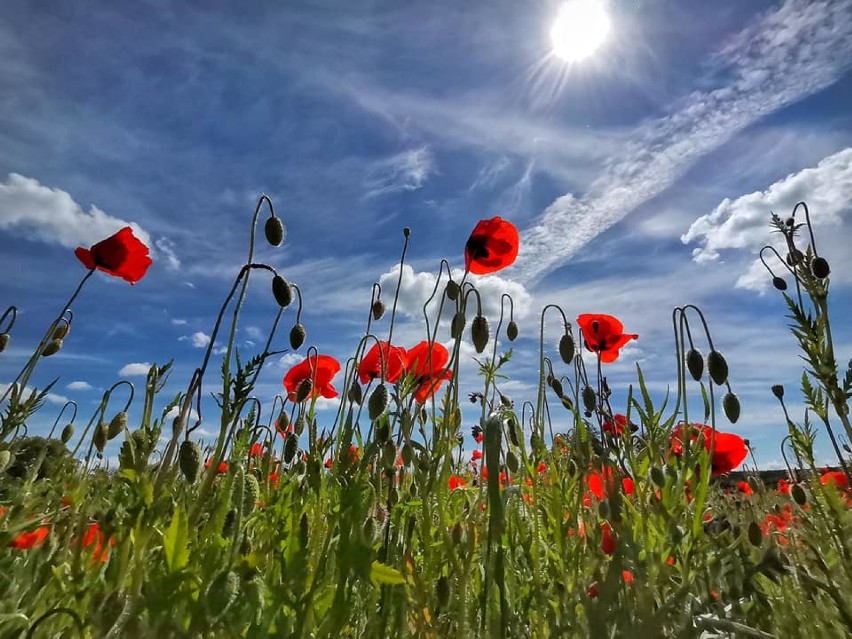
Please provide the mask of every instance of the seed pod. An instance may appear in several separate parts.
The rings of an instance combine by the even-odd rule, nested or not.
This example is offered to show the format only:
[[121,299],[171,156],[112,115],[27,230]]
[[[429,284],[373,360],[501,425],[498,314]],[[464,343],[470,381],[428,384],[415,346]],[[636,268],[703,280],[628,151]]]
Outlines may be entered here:
[[0,472],[6,469],[6,467],[10,464],[11,460],[11,453],[8,449],[0,450]]
[[297,387],[295,399],[296,403],[300,403],[305,400],[310,396],[313,386],[313,384],[310,378],[306,378],[301,381]]
[[575,344],[572,335],[567,332],[561,337],[558,348],[560,356],[565,364],[570,364],[574,358],[575,352]]
[[10,336],[8,332],[2,332],[0,335],[0,352],[4,352],[8,345],[10,340]]
[[291,304],[293,299],[292,289],[287,281],[281,275],[275,275],[272,280],[272,289],[273,295],[277,303],[283,308],[285,308]]
[[371,421],[376,420],[385,413],[389,405],[389,394],[386,386],[381,383],[372,393],[368,402],[368,413]]
[[825,258],[818,256],[811,261],[811,271],[816,278],[821,279],[825,279],[829,275],[830,271],[829,264]]
[[550,385],[555,394],[561,399],[564,397],[564,389],[562,384],[560,380],[554,377],[550,381]]
[[297,323],[291,329],[289,337],[290,343],[293,350],[298,350],[303,344],[306,338],[306,332],[305,328],[301,323]]
[[519,466],[519,461],[516,455],[511,451],[507,451],[506,456],[506,464],[511,473],[517,473]]
[[373,303],[371,310],[372,314],[374,320],[378,321],[384,315],[385,309],[385,304],[380,298]]
[[514,341],[518,336],[519,331],[517,323],[513,320],[507,325],[506,334],[509,341]]
[[787,284],[785,280],[780,277],[776,276],[772,278],[772,283],[775,288],[780,291],[785,291],[787,288]]
[[659,467],[655,466],[650,469],[650,476],[651,480],[654,484],[660,488],[664,488],[666,481],[666,477],[664,471]]
[[98,452],[102,454],[108,440],[108,426],[102,419],[96,427],[93,436],[93,444]]
[[784,389],[783,385],[778,384],[771,386],[771,391],[776,398],[780,400],[783,399],[784,393]]
[[449,582],[446,576],[442,575],[436,582],[436,597],[440,606],[444,608],[448,605],[450,598],[450,589]]
[[686,365],[689,372],[695,381],[700,381],[703,374],[704,366],[704,360],[701,352],[694,348],[691,348],[686,355]]
[[197,442],[190,440],[186,440],[182,442],[179,451],[179,466],[181,471],[188,483],[192,484],[197,480],[201,466],[201,451]]
[[278,217],[270,216],[266,221],[264,229],[266,238],[270,245],[277,247],[281,245],[285,236],[285,229],[283,223]]
[[805,491],[803,487],[799,484],[794,484],[791,490],[791,494],[796,504],[800,506],[804,506],[807,502],[807,496]]
[[591,386],[585,386],[583,390],[582,395],[584,406],[586,411],[591,413],[595,410],[596,406],[596,394],[594,390]]
[[756,547],[760,547],[762,543],[762,539],[763,535],[760,527],[755,521],[751,521],[748,527],[748,539],[751,544]]
[[712,381],[718,385],[724,384],[728,378],[728,366],[726,361],[722,354],[715,350],[711,350],[707,357],[707,369]]
[[111,440],[117,436],[127,428],[128,422],[128,415],[124,410],[115,415],[109,424],[107,435],[108,440]]
[[723,399],[723,409],[726,416],[732,424],[737,422],[740,415],[740,403],[737,396],[731,392],[727,392]]
[[489,341],[489,334],[490,332],[488,322],[486,317],[481,315],[476,315],[472,321],[471,330],[471,335],[473,343],[477,353],[482,353]]
[[243,493],[242,512],[243,516],[247,516],[254,510],[260,494],[260,486],[257,477],[253,474],[245,475],[245,480]]
[[74,432],[74,428],[73,424],[69,423],[63,429],[60,436],[60,440],[63,444],[67,444],[73,436]]
[[63,344],[63,339],[52,339],[46,346],[42,352],[42,356],[47,357],[51,356],[55,354],[62,348]]
[[453,280],[449,280],[445,288],[445,293],[448,299],[455,301],[458,297],[460,290],[460,286]]
[[298,437],[291,435],[287,437],[285,442],[283,455],[284,461],[288,464],[292,462],[298,450]]
[[218,617],[225,613],[237,596],[239,585],[239,577],[232,571],[224,571],[215,576],[207,590],[206,605],[208,610],[213,617]]
[[451,324],[451,331],[450,331],[452,339],[457,339],[462,333],[467,320],[463,311],[458,311],[452,319]]
[[786,261],[789,266],[794,267],[800,264],[804,261],[804,255],[801,251],[797,249],[793,249],[787,256]]

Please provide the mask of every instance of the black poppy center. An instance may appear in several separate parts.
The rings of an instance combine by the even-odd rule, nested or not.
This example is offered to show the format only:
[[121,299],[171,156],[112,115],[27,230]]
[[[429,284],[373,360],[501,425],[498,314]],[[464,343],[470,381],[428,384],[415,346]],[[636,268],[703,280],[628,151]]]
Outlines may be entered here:
[[487,238],[484,236],[471,236],[466,243],[466,250],[472,259],[487,259],[490,255],[487,245]]

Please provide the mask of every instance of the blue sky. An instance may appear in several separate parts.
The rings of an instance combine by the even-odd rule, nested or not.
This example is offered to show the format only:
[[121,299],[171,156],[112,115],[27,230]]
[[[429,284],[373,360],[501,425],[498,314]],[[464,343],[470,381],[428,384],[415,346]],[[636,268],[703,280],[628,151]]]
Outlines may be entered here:
[[[785,215],[800,198],[809,201],[821,250],[832,264],[833,313],[839,361],[852,358],[850,221],[852,180],[852,4],[843,1],[719,2],[660,0],[608,3],[612,29],[607,42],[585,62],[571,65],[552,57],[548,33],[560,2],[388,2],[234,3],[144,1],[132,4],[80,2],[51,6],[7,0],[0,23],[0,273],[0,305],[21,309],[10,348],[0,356],[0,382],[11,379],[84,271],[72,254],[132,222],[150,243],[156,264],[134,288],[99,273],[74,306],[74,328],[62,351],[39,368],[35,386],[60,376],[53,398],[32,430],[48,427],[64,398],[76,399],[86,420],[106,387],[123,377],[142,384],[132,365],[176,359],[171,395],[183,387],[201,359],[217,310],[246,252],[249,219],[259,193],[269,193],[289,230],[284,249],[261,248],[259,255],[303,288],[309,342],[344,361],[362,335],[373,281],[392,295],[404,225],[413,231],[400,302],[399,342],[408,347],[426,336],[417,311],[443,257],[460,268],[464,242],[478,219],[501,214],[522,229],[522,251],[515,267],[480,282],[493,326],[502,290],[514,294],[522,332],[508,370],[514,380],[506,389],[518,403],[534,397],[539,309],[558,302],[571,319],[584,312],[612,313],[640,337],[607,372],[622,406],[638,360],[659,397],[675,376],[669,313],[676,304],[697,303],[706,311],[716,341],[728,359],[744,413],[734,429],[755,443],[759,462],[777,466],[784,423],[768,387],[783,382],[792,396],[801,370],[784,317],[784,305],[755,265],[756,252],[768,239],[769,210]],[[242,353],[256,353],[275,311],[265,278],[255,278],[238,335]],[[257,395],[268,402],[278,390],[290,359],[271,361],[261,377]],[[469,348],[462,368],[466,391],[477,387]],[[295,309],[287,310],[276,346],[284,348]],[[549,317],[547,336],[554,351],[559,329]],[[820,448],[830,461],[825,435]]]

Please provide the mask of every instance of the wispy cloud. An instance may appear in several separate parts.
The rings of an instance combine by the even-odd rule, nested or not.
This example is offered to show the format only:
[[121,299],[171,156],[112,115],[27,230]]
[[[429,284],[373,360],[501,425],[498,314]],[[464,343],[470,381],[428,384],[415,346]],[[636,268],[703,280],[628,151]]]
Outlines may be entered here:
[[435,169],[434,156],[428,146],[422,146],[417,148],[408,150],[388,158],[376,162],[369,168],[365,185],[368,198],[398,191],[410,191],[420,189]]
[[536,281],[561,265],[596,236],[622,219],[637,207],[667,189],[699,158],[716,149],[739,132],[762,117],[831,85],[852,67],[852,5],[843,2],[788,0],[780,8],[765,14],[723,46],[713,62],[711,75],[728,80],[715,89],[694,92],[677,104],[668,115],[640,126],[634,133],[623,155],[613,157],[602,174],[580,198],[570,193],[555,200],[545,211],[539,223],[524,233],[516,271],[524,281]]
[[93,389],[92,385],[87,382],[83,381],[74,381],[66,385],[67,390],[78,391],[87,391]]
[[146,376],[151,368],[152,364],[145,362],[141,363],[129,363],[122,367],[118,373],[120,377],[139,376]]
[[189,341],[195,348],[204,348],[209,345],[211,337],[203,332],[201,331],[197,331],[189,336],[182,336],[178,338],[178,341]]

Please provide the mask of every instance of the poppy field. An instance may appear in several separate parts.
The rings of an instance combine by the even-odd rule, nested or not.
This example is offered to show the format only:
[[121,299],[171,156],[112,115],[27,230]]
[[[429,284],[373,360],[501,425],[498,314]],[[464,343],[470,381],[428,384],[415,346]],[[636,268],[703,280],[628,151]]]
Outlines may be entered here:
[[[441,322],[424,310],[422,340],[405,344],[394,339],[397,297],[372,290],[363,336],[345,362],[324,353],[301,322],[302,290],[271,266],[254,261],[256,241],[281,247],[287,233],[266,195],[255,208],[248,254],[212,323],[210,346],[180,394],[165,396],[171,364],[153,365],[139,389],[122,379],[107,391],[94,415],[59,421],[45,438],[28,433],[28,423],[44,406],[49,388],[32,388],[30,381],[73,336],[71,309],[82,289],[109,275],[135,285],[153,264],[148,249],[128,227],[75,255],[82,268],[80,282],[55,318],[45,318],[45,334],[0,400],[0,637],[759,637],[846,637],[852,635],[852,499],[849,456],[841,440],[851,441],[852,370],[837,365],[829,315],[829,261],[817,252],[806,204],[768,222],[786,246],[761,250],[768,277],[786,303],[792,334],[789,344],[804,358],[802,377],[771,388],[787,430],[783,450],[790,474],[776,485],[766,485],[756,476],[730,479],[750,453],[739,431],[740,403],[730,384],[724,331],[712,335],[700,308],[673,300],[671,394],[655,404],[638,365],[630,388],[610,389],[606,371],[625,345],[641,338],[613,316],[551,304],[540,310],[538,391],[533,397],[510,396],[501,392],[512,342],[520,335],[508,294],[499,317],[484,317],[476,281],[513,264],[521,242],[515,225],[499,217],[478,221],[459,254],[439,264],[432,297]],[[250,278],[261,281],[278,313],[261,350],[247,360],[236,353],[235,337]],[[254,397],[256,378],[272,356],[286,349],[303,357],[284,374],[280,393],[269,406]],[[479,366],[476,392],[461,392],[461,343],[473,345]],[[11,305],[0,318],[0,356],[14,337],[18,311]],[[837,458],[832,470],[818,467],[813,448],[817,437],[828,437]],[[217,434],[202,445],[198,432],[203,399],[213,390],[216,405],[204,406],[204,426]],[[800,394],[808,410],[803,416],[788,410],[789,396]],[[117,464],[101,464],[106,447],[119,445]],[[448,264],[464,259],[464,277],[454,281]],[[336,411],[317,411],[319,400],[336,402]],[[227,345],[221,358],[212,356],[215,339]],[[406,228],[402,264],[411,242]]]

